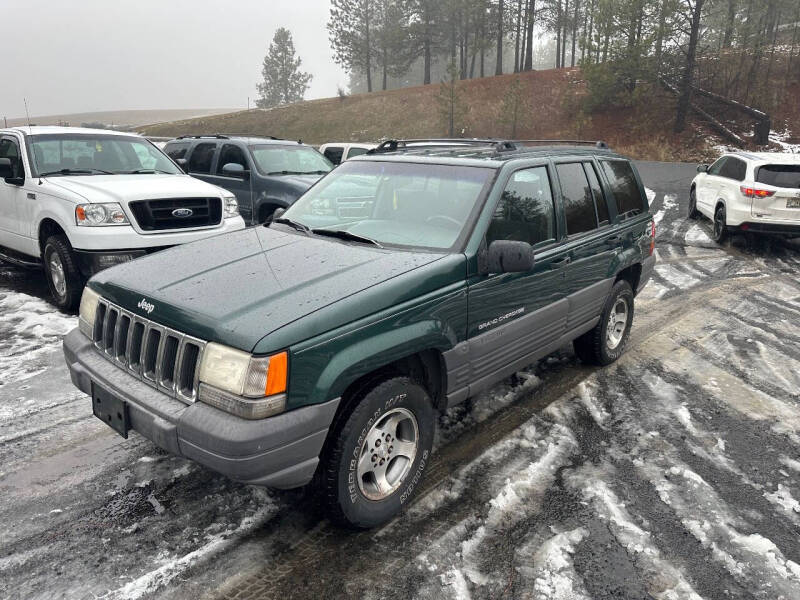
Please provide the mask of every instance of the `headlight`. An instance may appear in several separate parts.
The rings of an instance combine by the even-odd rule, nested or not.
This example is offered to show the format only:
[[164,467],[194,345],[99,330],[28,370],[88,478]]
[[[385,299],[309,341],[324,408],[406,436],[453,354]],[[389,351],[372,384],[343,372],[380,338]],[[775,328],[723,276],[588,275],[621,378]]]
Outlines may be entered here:
[[119,203],[93,203],[78,205],[75,209],[76,222],[78,226],[105,226],[124,225],[129,223],[129,222]]
[[92,339],[96,312],[100,296],[88,287],[84,287],[79,310],[79,330],[88,337]]
[[200,367],[199,380],[202,384],[199,389],[198,400],[244,418],[257,419],[277,414],[285,409],[288,357],[286,351],[266,358],[252,355],[214,342],[206,345]]
[[225,218],[229,218],[234,217],[239,215],[239,210],[237,201],[234,195],[229,196],[223,196],[222,200],[223,202],[224,212]]

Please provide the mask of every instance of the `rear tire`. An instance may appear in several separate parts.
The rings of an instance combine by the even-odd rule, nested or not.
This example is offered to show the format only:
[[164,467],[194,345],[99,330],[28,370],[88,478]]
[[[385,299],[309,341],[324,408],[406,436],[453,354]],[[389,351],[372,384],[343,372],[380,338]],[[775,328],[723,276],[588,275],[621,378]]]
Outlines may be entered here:
[[724,205],[720,205],[715,212],[713,223],[712,237],[716,243],[723,243],[728,236],[728,230],[726,220],[726,211]]
[[68,239],[63,235],[54,235],[46,239],[43,255],[43,263],[46,279],[54,302],[58,308],[67,311],[73,311],[78,307],[85,281],[78,268],[75,256]]
[[694,220],[698,219],[701,215],[697,209],[696,200],[696,189],[693,187],[690,191],[689,203],[688,214],[688,218]]
[[615,283],[606,301],[598,323],[594,328],[573,341],[574,350],[579,359],[585,364],[605,366],[615,362],[622,354],[629,338],[634,312],[634,295],[630,284],[623,279]]
[[321,464],[321,485],[327,512],[332,519],[342,525],[362,529],[371,528],[386,522],[400,512],[417,491],[430,460],[436,420],[430,397],[424,388],[406,376],[386,379],[362,391],[358,396],[351,399],[349,412],[337,421]]

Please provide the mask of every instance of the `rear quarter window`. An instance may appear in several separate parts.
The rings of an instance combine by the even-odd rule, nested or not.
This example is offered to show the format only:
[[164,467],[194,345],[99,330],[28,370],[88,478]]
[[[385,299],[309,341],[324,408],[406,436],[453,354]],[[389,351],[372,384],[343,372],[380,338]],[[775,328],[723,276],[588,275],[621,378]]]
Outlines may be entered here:
[[164,151],[168,156],[174,160],[176,160],[184,158],[190,146],[190,143],[169,143],[164,146]]
[[647,210],[646,200],[641,193],[632,166],[628,160],[601,160],[600,164],[609,183],[616,206],[618,215],[624,217],[633,216]]
[[778,187],[800,189],[800,164],[796,165],[780,165],[775,164],[771,165],[764,165],[757,169],[756,182]]

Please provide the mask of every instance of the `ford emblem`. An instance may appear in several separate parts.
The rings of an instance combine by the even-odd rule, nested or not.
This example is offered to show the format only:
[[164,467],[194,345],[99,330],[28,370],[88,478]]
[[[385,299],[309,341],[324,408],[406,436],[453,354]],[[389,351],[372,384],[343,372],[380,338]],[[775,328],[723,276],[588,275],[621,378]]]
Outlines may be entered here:
[[193,215],[193,211],[188,208],[178,208],[173,210],[171,214],[175,217],[189,217]]

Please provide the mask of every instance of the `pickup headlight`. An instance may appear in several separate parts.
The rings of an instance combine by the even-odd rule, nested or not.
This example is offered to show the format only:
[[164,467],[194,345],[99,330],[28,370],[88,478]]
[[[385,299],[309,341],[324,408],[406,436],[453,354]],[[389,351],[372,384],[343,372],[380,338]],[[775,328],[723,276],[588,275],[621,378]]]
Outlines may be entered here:
[[100,296],[87,286],[83,291],[79,311],[79,330],[91,339],[93,336],[93,329],[97,307]]
[[234,195],[230,195],[228,196],[223,196],[222,198],[225,218],[229,218],[234,217],[239,215],[238,203]]
[[206,345],[200,367],[199,379],[200,383],[198,397],[200,401],[241,417],[251,419],[260,419],[282,412],[285,408],[286,397],[288,357],[286,351],[267,357],[256,356],[213,342]]
[[130,224],[119,203],[93,203],[91,204],[83,204],[76,206],[75,211],[76,224],[79,226],[108,226],[123,225]]

